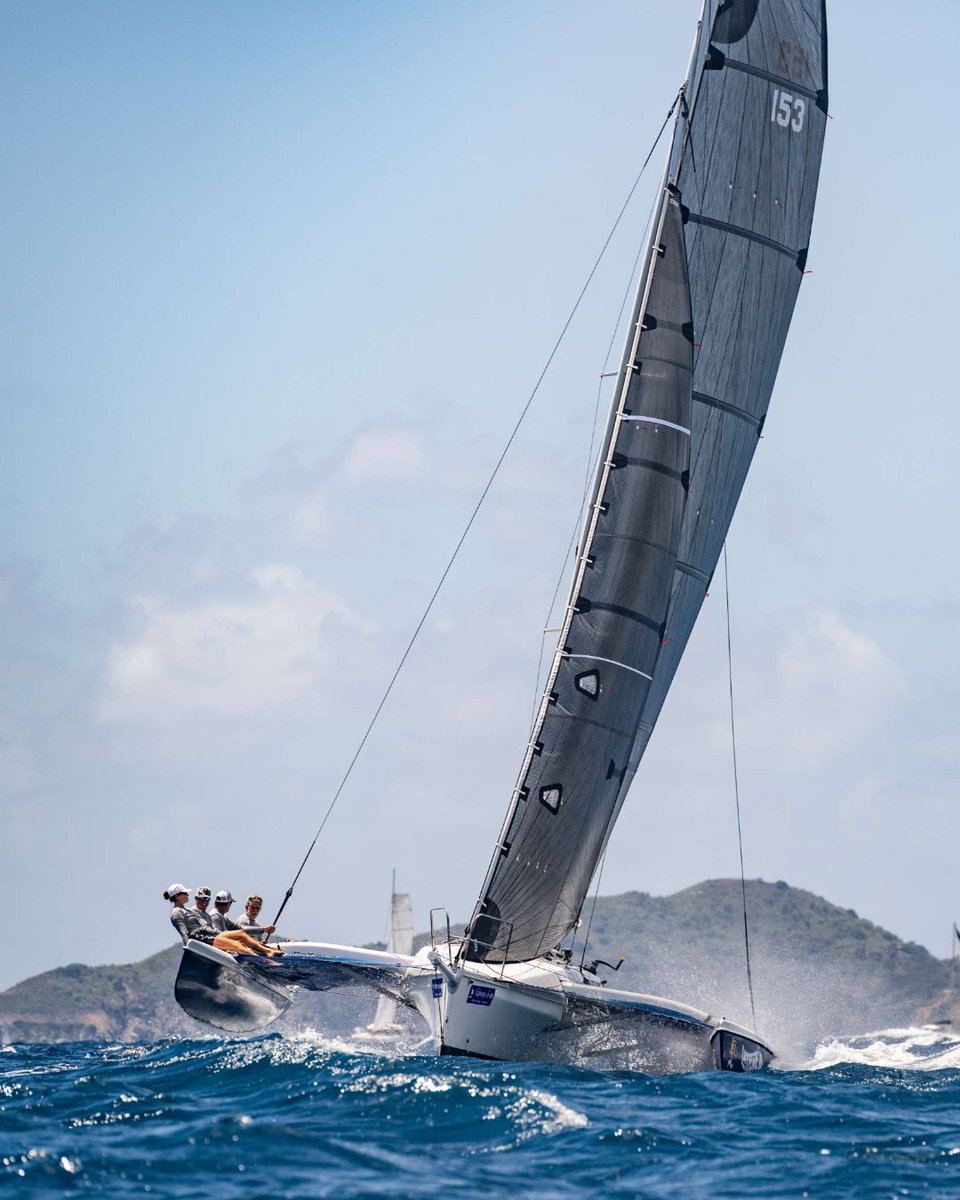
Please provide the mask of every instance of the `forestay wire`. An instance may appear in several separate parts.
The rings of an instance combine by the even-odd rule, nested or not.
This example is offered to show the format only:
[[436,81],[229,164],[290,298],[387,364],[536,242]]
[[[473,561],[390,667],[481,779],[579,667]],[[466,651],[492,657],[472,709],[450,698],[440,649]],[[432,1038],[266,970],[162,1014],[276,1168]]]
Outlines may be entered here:
[[744,864],[737,762],[732,657],[732,648],[727,547],[725,540],[723,550],[727,641],[730,718],[733,769],[739,854],[746,967],[746,971],[753,1025],[757,1026],[750,956],[749,937],[746,898]]
[[284,897],[273,923],[277,924],[345,786],[383,708],[431,611],[437,597],[498,474],[500,469],[554,359],[565,335],[615,234],[676,107],[679,97],[673,102],[584,283],[537,380],[519,415],[502,451],[496,462],[444,569],[389,681],[321,821],[320,825]]

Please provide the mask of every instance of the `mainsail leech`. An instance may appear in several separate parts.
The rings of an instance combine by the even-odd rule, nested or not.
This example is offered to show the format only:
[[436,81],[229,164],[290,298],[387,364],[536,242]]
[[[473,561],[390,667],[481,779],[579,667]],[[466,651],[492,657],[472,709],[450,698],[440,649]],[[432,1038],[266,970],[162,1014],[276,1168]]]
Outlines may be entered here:
[[587,525],[559,643],[518,783],[471,925],[467,958],[522,962],[558,945],[576,923],[590,882],[659,714],[709,585],[763,425],[806,260],[827,115],[825,0],[706,0],[683,102],[679,107],[655,234],[644,267]]

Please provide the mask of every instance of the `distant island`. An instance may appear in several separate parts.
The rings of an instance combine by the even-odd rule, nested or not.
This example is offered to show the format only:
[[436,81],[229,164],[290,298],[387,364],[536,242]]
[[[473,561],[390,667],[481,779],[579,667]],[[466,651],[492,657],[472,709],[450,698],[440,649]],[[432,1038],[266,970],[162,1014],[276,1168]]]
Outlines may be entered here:
[[[810,1045],[828,1036],[844,1036],[892,1026],[936,1022],[960,1024],[960,1002],[954,965],[811,893],[787,885],[756,880],[746,883],[757,1025],[777,1047]],[[751,1020],[745,970],[740,880],[711,880],[663,898],[636,891],[597,900],[587,959],[627,960],[618,974],[602,968],[611,984],[676,999],[734,1019]],[[91,967],[75,963],[28,979],[0,994],[0,1038],[7,1042],[141,1041],[172,1037],[210,1036],[213,1031],[186,1018],[172,998],[181,949],[176,944],[132,965]],[[365,993],[305,997],[295,1020],[337,1036],[372,1018],[374,999]]]

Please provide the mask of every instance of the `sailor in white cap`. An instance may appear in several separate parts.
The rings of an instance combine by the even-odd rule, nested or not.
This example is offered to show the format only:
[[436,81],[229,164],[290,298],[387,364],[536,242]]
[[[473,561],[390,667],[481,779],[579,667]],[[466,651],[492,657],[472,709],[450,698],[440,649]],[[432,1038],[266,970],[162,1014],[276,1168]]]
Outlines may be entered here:
[[232,895],[228,890],[221,890],[215,895],[215,911],[211,916],[214,929],[223,932],[241,928],[229,915],[229,909],[234,902]]
[[171,922],[177,930],[185,944],[193,936],[196,940],[213,941],[212,932],[208,930],[212,936],[203,936],[203,930],[209,929],[199,919],[194,909],[186,907],[191,889],[180,883],[173,883],[163,893],[164,898],[172,902],[173,906],[170,916]]
[[278,948],[262,944],[241,929],[233,929],[219,932],[200,920],[196,910],[186,907],[190,889],[181,883],[170,884],[163,894],[164,899],[172,902],[171,921],[186,945],[189,940],[211,943],[217,948],[231,954],[254,954],[273,958],[284,953]]
[[194,895],[194,904],[190,910],[199,918],[202,923],[210,928],[216,928],[213,919],[213,914],[208,911],[212,895],[210,887],[202,886],[196,889]]

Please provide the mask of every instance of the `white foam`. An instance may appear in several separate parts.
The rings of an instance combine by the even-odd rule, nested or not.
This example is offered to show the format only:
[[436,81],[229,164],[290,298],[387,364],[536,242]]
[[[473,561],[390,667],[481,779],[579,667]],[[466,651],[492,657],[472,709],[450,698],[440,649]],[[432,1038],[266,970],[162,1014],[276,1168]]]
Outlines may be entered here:
[[588,1125],[588,1119],[585,1115],[567,1106],[554,1095],[539,1089],[533,1089],[526,1094],[529,1101],[546,1109],[549,1115],[538,1114],[536,1121],[537,1127],[531,1132],[544,1133],[554,1133],[566,1129],[584,1127]]
[[338,1083],[342,1093],[383,1094],[396,1091],[417,1095],[449,1093],[454,1104],[456,1092],[487,1102],[481,1120],[506,1119],[514,1132],[509,1143],[492,1145],[489,1150],[498,1151],[540,1135],[549,1135],[588,1125],[588,1118],[562,1102],[558,1097],[543,1089],[525,1087],[517,1083],[514,1075],[500,1075],[492,1077],[481,1071],[475,1072],[467,1068],[449,1072],[420,1072],[399,1070],[389,1073],[359,1073]]
[[336,1036],[325,1033],[311,1026],[299,1026],[281,1031],[281,1042],[305,1043],[329,1052],[394,1059],[414,1056],[434,1040],[430,1037],[413,1036],[411,1031],[400,1031],[394,1037],[373,1039],[366,1037]]
[[874,1067],[904,1070],[928,1071],[948,1069],[960,1069],[960,1038],[937,1025],[911,1028],[896,1028],[871,1032],[857,1037],[827,1039],[818,1045],[811,1059],[794,1065],[793,1069],[818,1070],[845,1064],[856,1064]]

